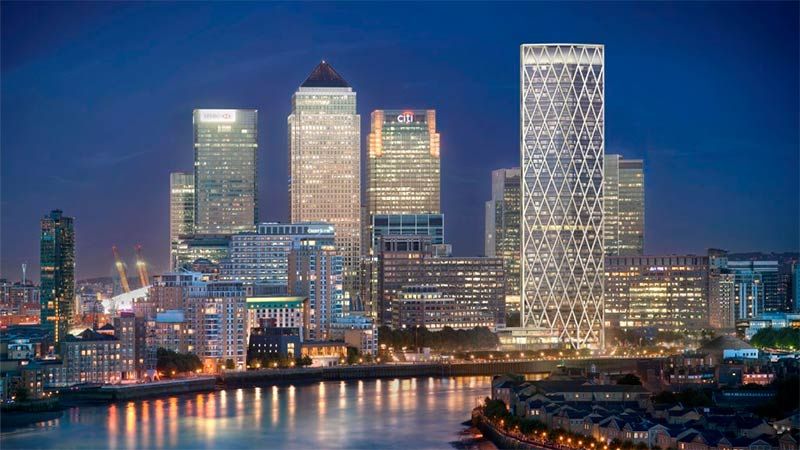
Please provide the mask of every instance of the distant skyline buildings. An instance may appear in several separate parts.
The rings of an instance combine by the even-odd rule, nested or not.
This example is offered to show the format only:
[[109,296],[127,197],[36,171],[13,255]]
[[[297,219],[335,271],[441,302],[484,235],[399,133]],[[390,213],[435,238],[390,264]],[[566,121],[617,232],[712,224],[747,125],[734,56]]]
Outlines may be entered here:
[[195,200],[194,233],[199,234],[230,234],[247,231],[253,231],[258,220],[257,183],[258,124],[256,109],[195,109],[193,113],[194,137],[194,168]]
[[603,321],[603,216],[604,99],[605,82],[603,45],[581,44],[523,44],[520,48],[521,131],[522,214],[521,324],[527,339],[533,343],[566,345],[576,348],[604,346]]
[[485,203],[485,224],[484,235],[485,245],[484,254],[489,257],[499,257],[503,259],[506,279],[506,307],[512,311],[518,311],[520,307],[520,261],[521,244],[520,235],[521,201],[520,168],[516,168],[494,170],[491,174],[491,199]]
[[58,345],[66,338],[74,308],[75,296],[75,236],[74,221],[72,217],[64,216],[62,210],[53,210],[41,220],[40,249],[40,294],[41,314],[40,323],[53,331],[53,342]]
[[356,92],[327,62],[322,61],[314,69],[293,95],[291,113],[288,118],[290,183],[290,222],[325,222],[335,226],[337,249],[344,258],[346,291],[355,292],[361,252],[361,147],[360,118],[356,108]]
[[605,251],[607,256],[635,256],[644,254],[645,210],[644,181],[644,165],[643,160],[628,160],[617,154],[606,154],[604,162],[604,208],[605,218],[604,235]]
[[195,186],[193,173],[179,172],[171,172],[170,178],[170,260],[175,262],[176,254],[176,248],[180,236],[186,236],[194,234],[195,200]]

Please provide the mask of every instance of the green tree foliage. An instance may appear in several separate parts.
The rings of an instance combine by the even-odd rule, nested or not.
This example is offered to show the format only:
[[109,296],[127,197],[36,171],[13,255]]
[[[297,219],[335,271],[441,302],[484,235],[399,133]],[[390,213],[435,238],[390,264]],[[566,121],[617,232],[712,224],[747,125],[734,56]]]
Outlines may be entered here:
[[687,389],[678,393],[673,393],[668,391],[664,391],[652,397],[652,401],[656,403],[665,403],[667,404],[680,403],[686,407],[713,406],[713,403],[710,397],[701,390],[691,389]]
[[639,377],[633,374],[629,373],[620,378],[617,382],[618,385],[642,385],[641,381]]
[[476,327],[471,330],[455,330],[447,326],[442,331],[432,332],[423,327],[408,329],[402,329],[394,330],[388,327],[380,327],[379,333],[380,344],[397,349],[404,347],[410,348],[421,347],[427,347],[439,351],[455,351],[489,349],[495,349],[499,343],[497,336],[485,327]]
[[280,355],[277,353],[257,353],[253,354],[248,354],[248,359],[247,361],[248,367],[255,369],[268,368],[280,368],[303,367],[310,366],[313,362],[309,356],[307,355],[297,358],[293,358],[286,355]]
[[796,349],[800,349],[800,328],[793,328],[787,327],[778,329],[769,327],[759,330],[749,342],[754,346],[760,348],[769,348],[791,350]]
[[14,399],[17,402],[24,402],[30,400],[30,392],[28,388],[21,382],[15,389],[13,393]]
[[202,363],[197,355],[190,353],[180,353],[160,347],[157,351],[157,369],[168,377],[172,376],[173,372],[178,373],[193,372],[202,367]]

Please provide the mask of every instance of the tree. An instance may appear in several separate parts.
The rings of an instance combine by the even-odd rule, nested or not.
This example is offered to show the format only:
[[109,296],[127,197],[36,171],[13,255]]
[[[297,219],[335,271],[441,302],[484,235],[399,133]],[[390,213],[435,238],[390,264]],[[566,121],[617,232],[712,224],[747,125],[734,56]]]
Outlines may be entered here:
[[225,369],[230,370],[236,369],[235,368],[235,364],[234,360],[229,358],[225,360]]
[[30,400],[30,392],[28,388],[23,384],[25,383],[21,383],[15,388],[13,396],[15,401],[20,402],[24,402]]
[[157,362],[156,366],[158,371],[163,373],[166,377],[171,377],[175,374],[179,373],[192,372],[202,368],[202,363],[197,355],[190,353],[180,353],[160,347],[157,351]]
[[642,383],[639,377],[634,374],[629,373],[625,375],[617,381],[617,385],[637,385],[641,387]]

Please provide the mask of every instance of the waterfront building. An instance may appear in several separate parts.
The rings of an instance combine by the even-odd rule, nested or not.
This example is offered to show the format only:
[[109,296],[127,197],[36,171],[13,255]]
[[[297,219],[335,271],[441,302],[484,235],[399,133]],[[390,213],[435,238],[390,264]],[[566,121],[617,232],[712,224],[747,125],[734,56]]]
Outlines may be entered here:
[[779,293],[779,267],[777,261],[740,261],[728,260],[727,267],[735,275],[735,291],[736,319],[745,319],[757,316],[765,312],[775,312],[784,310],[785,302]]
[[349,346],[359,349],[360,354],[365,355],[376,355],[378,348],[378,328],[373,319],[362,315],[350,314],[331,321],[330,329],[330,338],[336,340],[342,340]]
[[295,224],[263,223],[258,225],[257,232],[253,233],[241,233],[231,236],[230,240],[228,257],[221,262],[220,280],[240,281],[249,285],[255,285],[258,291],[262,288],[282,288],[284,295],[288,282],[288,258],[293,246],[302,239],[323,239],[333,244],[335,234],[333,225],[322,223],[301,223]]
[[468,309],[478,323],[489,323],[492,328],[505,324],[505,293],[503,263],[501,258],[436,256],[430,236],[384,236],[381,240],[381,251],[378,256],[378,264],[379,270],[378,297],[383,325],[392,324],[393,304],[399,293],[407,286],[429,286],[437,288],[445,298],[454,298],[459,308]]
[[290,221],[295,222],[324,222],[335,226],[336,247],[343,258],[347,294],[353,296],[358,285],[359,259],[361,255],[361,184],[360,117],[356,111],[356,91],[326,62],[322,60],[292,96],[292,111],[288,118],[290,161]]
[[194,332],[195,338],[194,343],[195,351],[204,362],[204,366],[208,369],[224,365],[232,361],[235,368],[241,370],[245,368],[246,360],[246,296],[243,284],[238,282],[222,281],[206,283],[205,289],[196,295],[189,295],[188,306],[185,310],[190,320],[190,327]]
[[627,160],[617,154],[606,154],[604,162],[604,217],[605,223],[604,230],[605,252],[606,256],[634,256],[643,254],[644,244],[644,173],[642,160]]
[[73,218],[64,216],[62,211],[54,210],[41,220],[40,251],[40,300],[41,304],[40,323],[53,331],[54,343],[59,344],[67,335],[71,316],[74,310],[75,286],[75,235]]
[[445,297],[438,288],[430,286],[406,286],[397,292],[397,296],[392,303],[392,327],[396,329],[412,329],[418,327],[422,327],[432,331],[440,331],[446,327],[457,329],[472,329],[476,327],[484,327],[493,328],[495,324],[488,316],[477,311],[462,303],[457,302],[453,296]]
[[145,368],[146,350],[146,320],[142,317],[136,317],[133,312],[121,311],[118,317],[113,318],[113,335],[119,340],[120,346],[119,359],[120,369],[123,379],[137,379],[143,376]]
[[201,235],[206,234],[224,235],[253,230],[258,219],[257,184],[257,111],[252,109],[195,109],[193,113],[195,166],[194,173],[194,195],[195,199],[194,232]]
[[303,297],[308,299],[308,319],[307,326],[309,339],[318,340],[327,339],[330,323],[335,319],[342,317],[349,312],[349,304],[343,293],[343,257],[328,240],[320,239],[300,239],[289,254],[289,292],[291,296]]
[[248,362],[257,357],[270,356],[297,358],[301,357],[301,343],[302,341],[300,328],[289,328],[270,326],[265,324],[251,329],[248,341],[248,348],[247,352]]
[[605,314],[608,325],[624,329],[648,327],[661,331],[677,332],[696,331],[707,325],[709,256],[692,255],[668,256],[622,256],[610,257],[606,259]]
[[368,159],[366,172],[367,182],[366,192],[367,212],[369,216],[380,214],[435,214],[440,212],[440,136],[436,129],[436,110],[375,110],[371,116],[372,127],[369,137]]
[[270,326],[280,328],[296,328],[303,331],[301,338],[307,337],[308,333],[305,328],[308,321],[307,314],[311,314],[308,308],[308,299],[305,297],[294,297],[280,296],[278,297],[250,297],[246,298],[248,333],[252,328],[259,327],[264,322],[270,323]]
[[522,44],[521,49],[521,130],[522,216],[521,322],[524,333],[518,343],[598,348],[604,346],[603,291],[603,229],[604,87],[604,47],[599,45],[556,44]]
[[201,259],[207,260],[213,264],[219,264],[228,256],[230,235],[190,235],[186,236],[181,236],[175,241],[172,254],[174,258],[172,262],[172,270],[177,270],[190,267],[196,260]]
[[335,366],[344,361],[347,355],[347,347],[344,342],[334,341],[315,341],[311,342],[303,342],[301,345],[301,357],[309,357],[312,361],[312,367],[328,367]]
[[112,335],[99,333],[89,328],[76,335],[67,335],[62,342],[63,349],[61,354],[66,373],[67,384],[90,383],[97,383],[106,384],[119,382],[122,378],[120,362],[120,355],[121,345],[119,339]]
[[192,336],[194,332],[189,328],[189,324],[185,318],[184,311],[180,309],[171,309],[165,311],[159,312],[148,323],[147,343],[148,357],[155,350],[162,348],[181,353],[194,353],[194,348]]
[[520,305],[520,273],[521,249],[520,234],[521,202],[520,169],[515,167],[510,169],[500,169],[492,171],[492,197],[485,205],[485,255],[491,257],[499,257],[503,259],[504,263],[506,291],[506,307],[508,311],[519,311]]
[[180,236],[188,236],[193,235],[194,231],[195,199],[195,182],[193,173],[178,172],[174,172],[170,174],[170,250],[171,262],[176,260],[175,252]]

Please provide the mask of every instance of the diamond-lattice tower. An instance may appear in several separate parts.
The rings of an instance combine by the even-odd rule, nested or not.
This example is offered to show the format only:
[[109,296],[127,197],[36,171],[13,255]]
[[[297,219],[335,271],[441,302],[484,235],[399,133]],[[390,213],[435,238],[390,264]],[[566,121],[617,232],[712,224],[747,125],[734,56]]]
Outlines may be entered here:
[[576,348],[600,348],[604,345],[603,326],[604,252],[603,233],[604,83],[604,46],[588,44],[522,44],[521,49],[521,113],[522,229],[521,311],[523,328],[538,331],[549,337],[551,343]]

